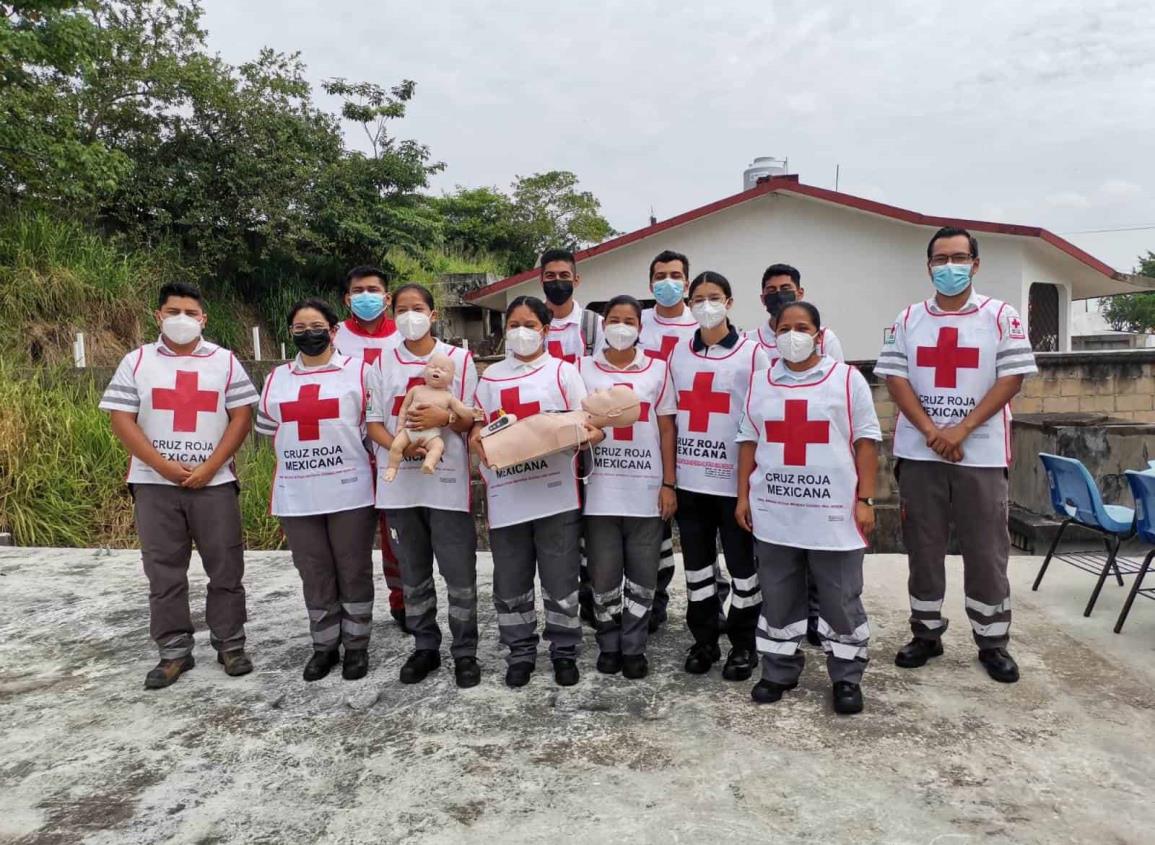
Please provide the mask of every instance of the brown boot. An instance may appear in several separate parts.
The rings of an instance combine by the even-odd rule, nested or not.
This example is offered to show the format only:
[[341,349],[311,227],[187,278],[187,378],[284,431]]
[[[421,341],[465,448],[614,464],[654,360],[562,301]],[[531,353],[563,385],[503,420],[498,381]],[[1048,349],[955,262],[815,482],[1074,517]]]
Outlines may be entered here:
[[167,687],[176,682],[183,673],[195,667],[195,661],[194,656],[190,654],[183,657],[174,659],[161,659],[157,666],[148,672],[144,685],[146,689],[159,689]]
[[225,652],[218,652],[217,658],[219,663],[222,664],[227,675],[235,677],[245,675],[253,671],[253,664],[242,648]]

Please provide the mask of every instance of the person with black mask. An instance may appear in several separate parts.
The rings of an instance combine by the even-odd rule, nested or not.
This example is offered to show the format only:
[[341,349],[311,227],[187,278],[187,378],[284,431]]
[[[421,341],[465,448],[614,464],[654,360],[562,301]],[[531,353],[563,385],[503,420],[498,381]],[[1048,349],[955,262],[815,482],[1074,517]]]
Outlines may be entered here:
[[576,260],[573,253],[564,249],[549,249],[542,254],[539,262],[544,299],[552,317],[546,342],[546,351],[552,356],[573,363],[598,351],[602,345],[602,318],[597,313],[582,307],[573,296],[582,279],[576,269]]
[[333,345],[339,322],[335,311],[321,299],[306,299],[294,305],[287,316],[291,337],[299,352],[295,359],[276,368],[266,379],[257,414],[256,432],[271,437],[277,461],[270,510],[279,519],[301,578],[314,649],[303,672],[306,682],[324,678],[338,662],[343,662],[342,675],[348,681],[366,676],[374,597],[372,546],[377,523],[373,471],[363,440],[367,399],[367,366],[362,359],[338,353]]
[[[786,264],[773,264],[766,269],[762,277],[762,300],[769,315],[768,323],[749,333],[752,338],[758,340],[771,360],[771,364],[776,363],[780,356],[777,349],[776,332],[778,316],[782,308],[792,302],[805,299],[805,291],[801,284],[801,273],[793,266]],[[831,329],[823,327],[816,337],[816,350],[820,356],[827,356],[839,362],[846,361],[840,341]]]

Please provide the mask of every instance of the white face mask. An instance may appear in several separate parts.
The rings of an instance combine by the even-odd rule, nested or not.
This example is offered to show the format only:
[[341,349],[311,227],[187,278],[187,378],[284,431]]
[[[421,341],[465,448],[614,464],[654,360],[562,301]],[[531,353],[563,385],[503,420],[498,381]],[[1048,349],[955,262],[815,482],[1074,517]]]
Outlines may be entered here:
[[605,325],[605,335],[606,341],[613,349],[621,351],[628,349],[636,344],[639,334],[638,329],[630,325],[622,323]]
[[420,311],[406,311],[398,315],[396,319],[397,328],[402,337],[410,341],[419,340],[429,333],[431,322],[430,315]]
[[800,363],[808,359],[813,353],[815,346],[815,337],[809,333],[792,330],[777,334],[777,348],[782,357],[787,361],[793,363]]
[[506,331],[506,342],[509,349],[513,354],[525,357],[532,356],[540,350],[543,342],[542,335],[533,329],[526,327],[517,327]]
[[727,310],[725,303],[707,300],[691,306],[691,313],[703,329],[711,329],[719,325],[725,318]]
[[182,314],[167,317],[162,321],[161,328],[163,335],[177,345],[183,345],[191,343],[201,336],[202,330],[202,325],[200,321],[190,316]]

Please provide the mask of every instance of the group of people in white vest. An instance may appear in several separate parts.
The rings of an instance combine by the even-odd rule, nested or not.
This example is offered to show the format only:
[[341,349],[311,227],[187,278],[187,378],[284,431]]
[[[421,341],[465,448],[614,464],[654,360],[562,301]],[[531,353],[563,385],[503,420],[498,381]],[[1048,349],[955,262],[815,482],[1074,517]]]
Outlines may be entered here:
[[[766,315],[745,333],[735,325],[731,282],[715,271],[691,275],[687,256],[665,250],[649,264],[650,309],[628,294],[612,298],[599,316],[573,299],[581,279],[572,253],[551,249],[540,257],[542,295],[513,298],[505,313],[505,356],[479,374],[469,351],[437,339],[435,297],[418,283],[388,289],[381,270],[357,267],[346,278],[347,320],[320,298],[298,302],[285,317],[298,354],[272,371],[259,394],[233,353],[204,339],[206,306],[197,288],[176,282],[161,289],[156,315],[161,337],[125,356],[100,402],[131,457],[129,475],[160,663],[146,676],[146,688],[165,688],[194,666],[187,572],[194,543],[208,575],[206,621],[218,660],[229,675],[248,674],[242,531],[233,456],[250,432],[253,405],[258,433],[271,437],[277,460],[271,499],[301,579],[312,643],[303,678],[316,682],[341,663],[344,679],[362,679],[368,670],[374,604],[373,547],[379,533],[392,615],[414,640],[399,681],[417,684],[442,665],[435,573],[444,580],[456,684],[479,684],[476,551],[471,452],[484,480],[496,617],[510,688],[530,683],[539,647],[536,575],[556,684],[577,684],[583,619],[595,629],[598,672],[638,679],[648,675],[647,640],[667,619],[676,523],[686,578],[687,672],[704,676],[721,660],[720,637],[730,640],[721,677],[740,682],[762,669],[750,695],[758,703],[776,702],[797,685],[805,663],[804,641],[825,653],[836,713],[860,712],[870,630],[862,599],[864,554],[873,528],[880,429],[866,377],[845,362],[839,340],[805,292],[798,269],[775,263],[760,279]],[[1013,683],[1020,672],[1007,650],[1010,622],[1007,521],[1010,401],[1036,366],[1023,325],[1012,307],[975,291],[979,244],[963,229],[945,228],[933,235],[924,260],[933,291],[886,326],[874,376],[884,378],[900,413],[894,437],[903,538],[908,554],[912,640],[897,652],[896,665],[914,668],[943,653],[944,560],[952,525],[965,561],[965,606],[981,662],[993,679]],[[480,430],[503,413],[524,416],[578,408],[587,392],[616,385],[632,387],[642,410],[634,426],[591,430],[585,448],[501,469],[489,467]],[[398,433],[443,432],[444,451],[430,473],[422,437],[410,436],[395,478],[380,470]],[[453,404],[404,401],[437,355]]]

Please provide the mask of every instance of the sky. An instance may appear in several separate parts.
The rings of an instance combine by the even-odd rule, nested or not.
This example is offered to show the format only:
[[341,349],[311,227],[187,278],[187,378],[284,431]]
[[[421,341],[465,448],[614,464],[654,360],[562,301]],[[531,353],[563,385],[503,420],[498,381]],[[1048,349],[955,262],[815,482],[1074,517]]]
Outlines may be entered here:
[[[1155,26],[1148,0],[931,3],[884,0],[856,3],[821,0],[733,0],[713,4],[655,0],[488,0],[484,3],[317,0],[203,0],[209,47],[234,64],[252,58],[261,47],[300,52],[314,84],[334,76],[391,86],[402,79],[416,80],[417,94],[393,133],[423,142],[446,167],[431,183],[433,191],[483,185],[507,188],[515,177],[558,168],[575,172],[617,230],[628,231],[647,225],[651,211],[661,220],[737,192],[745,166],[757,155],[785,157],[802,182],[831,189],[839,167],[839,190],[929,214],[1041,226],[1063,235],[1117,269],[1128,272],[1155,243]],[[349,144],[364,147],[359,127],[348,127]]]

